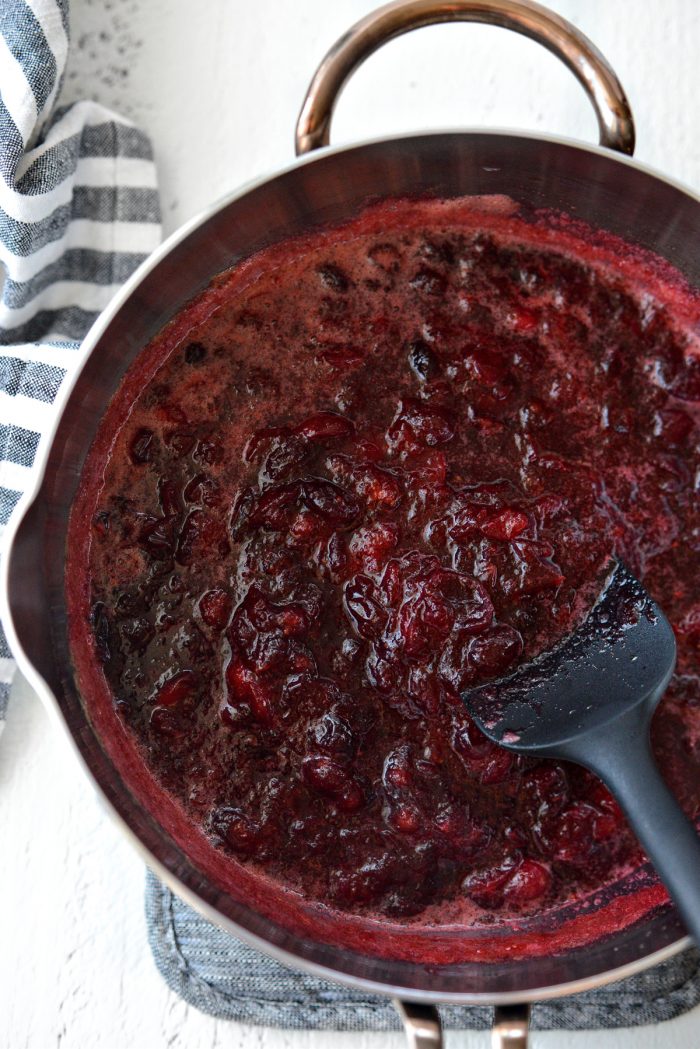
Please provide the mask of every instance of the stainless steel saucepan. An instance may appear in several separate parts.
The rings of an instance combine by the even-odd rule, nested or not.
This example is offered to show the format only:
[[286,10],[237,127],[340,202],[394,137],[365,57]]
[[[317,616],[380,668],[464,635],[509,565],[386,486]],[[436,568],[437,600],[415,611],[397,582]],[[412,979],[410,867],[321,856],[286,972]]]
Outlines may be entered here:
[[[700,285],[700,201],[687,191],[633,160],[634,130],[629,106],[616,76],[595,47],[566,21],[526,0],[398,0],[363,19],[334,46],[319,67],[303,105],[296,132],[297,160],[281,172],[234,193],[177,232],[141,267],[99,319],[85,340],[85,365],[61,396],[58,418],[43,448],[42,468],[33,491],[24,498],[11,526],[12,548],[4,566],[3,614],[21,669],[68,732],[85,769],[129,837],[160,877],[203,915],[262,950],[294,966],[396,999],[412,1046],[435,1049],[442,1044],[436,1003],[494,1005],[494,1046],[523,1049],[527,1039],[527,1003],[581,991],[631,974],[669,957],[688,943],[670,905],[577,949],[505,961],[428,965],[418,956],[401,962],[320,940],[300,931],[285,913],[274,914],[228,889],[173,824],[160,818],[159,810],[140,782],[138,772],[88,719],[74,677],[68,645],[64,577],[67,522],[84,459],[109,401],[136,355],[174,314],[218,273],[275,241],[349,219],[368,201],[388,196],[504,194],[527,206],[559,209],[658,253],[682,271],[693,285]],[[563,60],[582,83],[594,107],[600,128],[599,148],[554,137],[489,130],[452,130],[388,138],[343,148],[327,148],[333,106],[351,72],[380,45],[410,29],[445,21],[489,22],[534,38]]]

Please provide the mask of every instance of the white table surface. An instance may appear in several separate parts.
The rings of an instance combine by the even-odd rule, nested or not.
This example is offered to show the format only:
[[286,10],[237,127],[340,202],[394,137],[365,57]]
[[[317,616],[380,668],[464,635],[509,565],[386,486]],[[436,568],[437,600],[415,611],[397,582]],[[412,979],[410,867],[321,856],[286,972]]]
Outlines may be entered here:
[[[7,726],[0,740],[0,1043],[3,1049],[224,1049],[318,1049],[332,1042],[339,1049],[400,1049],[401,1035],[282,1032],[215,1021],[193,1010],[166,989],[149,956],[143,917],[144,866],[107,818],[64,741],[27,685],[16,681]],[[73,50],[65,82],[63,102],[90,96],[130,117],[151,133],[156,151],[167,233],[227,190],[292,160],[292,128],[308,79],[322,53],[347,26],[375,6],[367,0],[254,0],[72,0]],[[333,131],[334,142],[412,129],[486,124],[526,128],[592,139],[596,124],[579,86],[554,58],[530,42],[490,27],[433,27],[394,43],[362,69],[344,95]],[[700,186],[700,94],[698,78],[700,7],[696,0],[556,0],[551,5],[586,31],[616,67],[637,117],[638,157],[698,190]],[[696,1049],[700,1044],[700,1009],[676,1021],[633,1031],[533,1034],[534,1049]],[[449,1049],[486,1049],[487,1034],[448,1035]]]

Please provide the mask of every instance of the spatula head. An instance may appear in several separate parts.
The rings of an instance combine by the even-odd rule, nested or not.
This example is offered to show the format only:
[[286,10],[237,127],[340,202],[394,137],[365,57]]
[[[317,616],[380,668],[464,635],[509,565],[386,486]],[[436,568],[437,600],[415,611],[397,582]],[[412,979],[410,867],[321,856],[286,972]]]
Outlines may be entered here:
[[600,597],[581,627],[554,649],[523,666],[512,675],[464,693],[462,697],[480,728],[490,739],[516,752],[545,755],[561,753],[568,743],[605,725],[633,706],[643,708],[649,718],[668,685],[675,665],[676,647],[673,631],[665,616],[640,583],[621,562],[615,560]]

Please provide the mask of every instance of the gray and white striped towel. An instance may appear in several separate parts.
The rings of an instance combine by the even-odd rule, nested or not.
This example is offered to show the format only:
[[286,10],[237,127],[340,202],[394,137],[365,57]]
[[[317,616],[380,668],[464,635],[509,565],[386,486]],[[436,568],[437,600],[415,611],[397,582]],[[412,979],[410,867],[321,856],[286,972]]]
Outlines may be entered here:
[[[0,258],[3,282],[0,303],[0,536],[23,491],[29,486],[40,436],[52,422],[53,402],[63,381],[80,360],[80,340],[120,285],[160,242],[160,218],[154,163],[148,138],[131,124],[93,101],[81,101],[69,107],[55,108],[69,49],[68,0],[0,0]],[[4,718],[14,664],[0,628],[0,729]]]

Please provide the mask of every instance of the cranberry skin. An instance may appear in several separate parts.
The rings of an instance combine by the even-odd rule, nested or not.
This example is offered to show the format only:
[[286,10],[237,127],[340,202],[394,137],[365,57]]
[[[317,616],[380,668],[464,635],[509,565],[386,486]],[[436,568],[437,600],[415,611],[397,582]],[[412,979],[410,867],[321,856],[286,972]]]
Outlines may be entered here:
[[504,898],[507,903],[519,907],[530,904],[545,897],[551,889],[552,883],[552,875],[550,869],[541,862],[526,857],[504,887]]
[[247,858],[255,855],[258,850],[261,838],[261,828],[259,823],[253,820],[239,808],[222,807],[214,812],[211,818],[212,831],[220,838],[239,856]]
[[481,731],[465,711],[460,711],[455,714],[453,722],[452,747],[462,760],[470,774],[486,785],[494,785],[504,782],[508,777],[515,763],[515,755],[489,740]]
[[443,803],[438,808],[434,818],[433,824],[436,829],[446,840],[446,853],[450,855],[452,849],[457,849],[462,857],[468,856],[473,859],[489,845],[493,837],[492,832],[488,827],[481,825],[469,818],[463,806],[450,803]]
[[370,527],[361,528],[354,533],[350,541],[349,547],[350,553],[356,563],[370,571],[378,571],[383,565],[391,551],[395,549],[399,542],[399,534],[397,526],[392,524],[378,523]]
[[272,440],[269,449],[258,474],[258,481],[261,486],[277,482],[294,473],[301,465],[307,456],[308,450],[307,442],[297,435],[290,435]]
[[671,445],[682,446],[695,426],[693,419],[686,411],[678,408],[666,408],[658,411],[654,419],[654,435],[662,438],[664,442]]
[[386,434],[386,440],[390,449],[398,452],[418,450],[422,447],[435,447],[449,442],[454,437],[455,431],[454,426],[447,414],[439,409],[431,407],[411,398],[405,398],[400,403],[399,410]]
[[157,690],[154,696],[154,702],[161,707],[178,707],[191,695],[195,688],[197,683],[196,675],[190,670],[184,670],[167,679]]
[[585,866],[589,861],[595,847],[595,827],[597,815],[595,808],[584,803],[576,802],[563,810],[559,817],[554,842],[554,858],[561,862],[577,866]]
[[479,529],[487,538],[507,541],[516,538],[530,526],[530,518],[528,514],[518,510],[505,508],[487,516],[479,523]]
[[168,560],[172,558],[175,552],[176,538],[176,531],[178,520],[175,515],[171,515],[152,519],[142,526],[139,535],[139,545],[153,558],[157,560]]
[[337,762],[349,759],[356,749],[356,740],[349,724],[337,712],[329,711],[309,727],[309,738],[313,746],[333,756]]
[[302,765],[302,773],[304,781],[316,792],[322,795],[330,797],[341,811],[348,813],[354,813],[363,805],[364,799],[361,789],[344,768],[330,758],[325,756],[311,756],[305,759]]
[[129,445],[129,454],[132,462],[136,465],[143,465],[148,463],[153,459],[156,445],[155,436],[152,430],[145,428],[139,428],[133,436]]
[[232,609],[232,601],[231,596],[221,589],[217,588],[208,591],[201,596],[199,603],[199,612],[206,625],[218,631],[222,631],[227,625]]
[[222,721],[235,724],[242,717],[245,721],[246,711],[249,710],[255,720],[265,727],[271,727],[275,720],[273,692],[260,676],[244,665],[241,660],[233,655],[225,671],[226,691],[226,703],[221,712]]
[[174,481],[165,474],[158,479],[158,496],[161,509],[165,517],[175,517],[182,512],[183,506],[182,497],[180,492]]
[[499,865],[476,872],[468,876],[462,884],[463,889],[467,896],[483,909],[494,910],[502,906],[508,884],[522,862],[517,858],[508,857]]
[[315,512],[334,526],[348,526],[359,516],[359,506],[351,496],[340,486],[330,481],[320,478],[315,478],[303,482],[303,498],[309,509]]
[[198,473],[185,487],[183,493],[185,503],[198,504],[205,506],[215,506],[219,503],[220,495],[220,490],[216,481],[204,473]]
[[265,427],[252,433],[245,444],[242,455],[243,462],[247,464],[261,461],[272,448],[282,443],[291,436],[290,428],[285,426],[276,426],[274,427]]
[[469,660],[469,645],[462,640],[453,638],[448,641],[441,654],[438,665],[438,672],[442,680],[457,693],[462,692],[475,681],[475,671]]
[[369,640],[379,637],[388,622],[388,612],[381,602],[381,597],[377,587],[368,576],[358,575],[345,586],[344,593],[344,605],[347,616],[353,627],[361,637]]
[[310,441],[325,441],[350,436],[354,431],[354,424],[348,419],[333,412],[321,412],[307,418],[295,428],[295,432]]
[[263,527],[272,531],[280,531],[288,528],[293,515],[296,504],[301,494],[301,487],[299,483],[273,484],[261,494],[248,518],[250,525]]
[[513,552],[515,570],[513,574],[501,576],[501,587],[506,595],[529,595],[552,589],[556,590],[564,583],[565,577],[560,567],[552,559],[553,549],[549,543],[517,539],[513,541],[510,548]]
[[177,429],[168,431],[164,435],[165,444],[176,459],[180,459],[188,455],[193,450],[196,440],[195,436],[187,430],[182,430]]
[[482,678],[500,675],[513,665],[522,653],[524,646],[521,634],[515,629],[507,624],[498,623],[494,625],[486,632],[472,639],[469,645],[468,659],[470,663],[479,673]]

